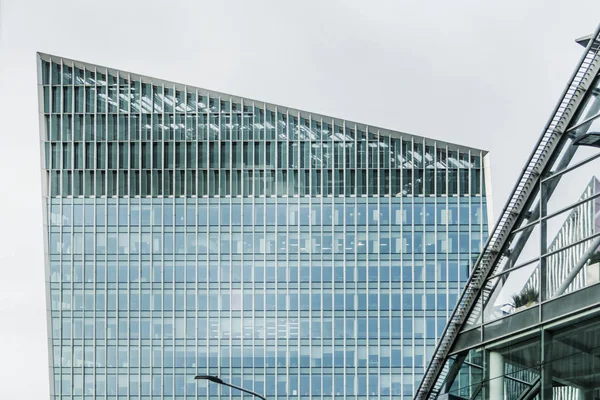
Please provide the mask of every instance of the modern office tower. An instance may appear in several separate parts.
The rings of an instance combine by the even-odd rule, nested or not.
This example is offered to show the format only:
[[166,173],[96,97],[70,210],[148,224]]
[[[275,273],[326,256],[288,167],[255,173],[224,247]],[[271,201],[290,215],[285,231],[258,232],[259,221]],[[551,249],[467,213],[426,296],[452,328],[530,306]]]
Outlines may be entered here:
[[61,58],[39,54],[39,87],[44,199],[46,222],[51,392],[54,399],[183,399],[240,397],[241,393],[204,381],[194,381],[195,374],[209,374],[272,398],[351,399],[411,397],[468,274],[469,267],[487,236],[486,153],[479,150]]
[[600,168],[600,147],[598,128],[600,117],[600,26],[594,34],[579,41],[586,49],[537,145],[528,161],[502,214],[476,264],[416,393],[415,399],[489,399],[590,400],[600,398],[600,184],[597,178]]

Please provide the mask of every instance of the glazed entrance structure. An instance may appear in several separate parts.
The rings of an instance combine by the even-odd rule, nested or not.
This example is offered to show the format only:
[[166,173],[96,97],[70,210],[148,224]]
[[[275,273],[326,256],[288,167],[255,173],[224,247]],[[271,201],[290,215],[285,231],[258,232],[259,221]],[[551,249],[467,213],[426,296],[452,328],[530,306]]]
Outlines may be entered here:
[[580,61],[518,181],[511,196],[476,265],[416,394],[415,399],[541,399],[588,400],[600,398],[600,188],[600,149],[596,140],[600,125],[599,30],[579,42],[587,46]]

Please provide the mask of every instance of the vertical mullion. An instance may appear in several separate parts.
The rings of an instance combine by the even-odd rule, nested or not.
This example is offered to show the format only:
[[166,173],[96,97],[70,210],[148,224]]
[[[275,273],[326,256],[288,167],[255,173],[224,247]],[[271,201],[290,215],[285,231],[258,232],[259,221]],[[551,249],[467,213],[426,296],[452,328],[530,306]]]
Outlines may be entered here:
[[[200,172],[200,154],[198,145],[200,141],[200,130],[198,124],[200,120],[199,115],[198,89],[192,89],[193,97],[195,100],[195,105],[196,109],[193,124],[194,122],[195,137],[193,141],[195,148],[196,156],[194,169],[195,169],[196,174],[194,179],[196,183],[195,186],[195,192],[191,195],[200,198],[199,178]],[[196,201],[198,209],[198,201]],[[197,223],[197,217],[196,219],[196,225]],[[198,232],[197,228],[195,232]],[[187,87],[189,91],[189,87]]]
[[[71,84],[67,86],[71,87],[71,98],[70,100],[71,104],[69,116],[71,117],[71,135],[70,139],[67,139],[70,144],[71,148],[70,155],[70,168],[73,172],[72,175],[75,176],[79,173],[78,172],[75,167],[75,150],[74,127],[74,122],[75,122],[73,102],[74,95],[72,86],[73,80],[71,80]],[[64,96],[64,89],[65,85],[64,78],[60,80],[62,84],[60,88],[61,98],[61,113],[63,121],[61,122],[64,124],[65,111],[63,106],[65,101]],[[82,176],[82,180],[80,188],[81,192],[80,198],[85,196],[84,185],[85,178],[83,172],[81,172]],[[63,59],[61,59],[61,73],[65,74],[64,73],[65,65]],[[61,127],[63,131],[65,127]]]
[[[415,192],[415,188],[413,186],[413,195],[411,205],[412,220],[411,223],[411,233],[415,232],[416,215],[415,214],[415,204],[417,200],[418,202],[418,197]],[[411,143],[410,148],[412,153],[413,161],[413,167],[412,182],[414,185],[415,179],[415,173],[417,170],[415,167],[414,160],[415,138],[411,138]],[[415,246],[414,233],[413,235],[413,241],[411,251],[411,263],[414,267],[415,263]],[[411,336],[411,338],[404,338],[404,331],[401,338],[406,339],[411,339],[410,346],[412,354],[414,355],[415,348],[414,345],[414,341]],[[414,337],[414,317],[410,319],[411,332],[413,332],[412,336]],[[414,268],[411,275],[411,286],[414,286],[415,279]],[[405,320],[403,317],[403,329],[404,327]],[[414,302],[412,311],[414,316]],[[404,378],[402,384],[404,387]],[[412,294],[414,298],[414,290]],[[426,267],[423,264],[422,268]]]
[[[97,68],[93,67],[92,69],[94,73],[94,82],[93,87],[94,91],[89,90],[92,95],[92,103],[91,105],[94,118],[94,122],[90,124],[90,128],[92,129],[94,141],[94,149],[96,157],[94,160],[94,179],[96,182],[92,183],[95,187],[98,180],[98,160],[97,162],[98,154],[98,133],[96,127],[98,123],[98,110],[97,105],[98,101]],[[96,187],[94,191],[95,196],[91,200],[92,204],[91,207],[93,215],[92,216],[94,222],[92,226],[92,242],[91,247],[96,249],[96,244],[98,240],[97,225],[97,221],[95,220],[96,214],[96,209],[99,198],[105,197],[107,196],[102,196],[101,192],[99,197],[98,188]],[[87,229],[85,227],[84,230],[83,273],[85,278],[85,262],[90,256],[92,261],[97,262],[97,255],[95,250],[91,256],[85,253],[85,233]],[[116,350],[118,355],[119,343],[119,318],[117,318],[116,325],[116,330],[117,332],[115,344]],[[108,148],[104,155],[104,167],[107,168],[107,162]],[[105,358],[108,349],[107,337],[104,340]],[[86,225],[85,221],[86,217],[85,214],[87,210],[85,199],[83,208],[84,212],[84,226]],[[88,66],[85,66],[84,71],[84,93],[86,92],[85,77]],[[85,290],[82,290],[82,297],[84,301],[84,310],[85,308]],[[119,267],[119,263],[117,263],[117,283],[118,281]],[[95,342],[96,338],[95,328],[92,336]],[[117,289],[117,308],[119,305],[118,303],[119,293]],[[84,112],[86,112],[85,106],[86,108],[87,97],[84,103]],[[95,323],[95,310],[92,313]],[[118,377],[117,379],[117,394],[118,392]],[[84,338],[85,336],[85,321],[84,324]],[[117,213],[119,212],[119,208],[117,204]],[[106,180],[104,183],[106,188]],[[103,194],[107,194],[106,190]],[[104,178],[106,179],[106,173]],[[101,184],[101,190],[102,188],[102,182]],[[105,241],[106,239],[106,233],[105,235]],[[94,281],[96,279],[94,275]],[[118,225],[118,218],[117,223]]]
[[[189,139],[187,136],[187,124],[188,120],[187,103],[187,86],[184,86],[180,91],[182,91],[184,100],[182,122],[183,128],[180,125],[179,129],[184,129],[181,135],[182,139],[183,153],[183,163],[182,167],[183,173],[182,184],[182,189],[180,197],[188,198],[188,157],[192,155],[188,153],[188,143]],[[176,116],[177,108],[177,93],[178,89],[175,85],[174,92],[174,111]],[[185,230],[186,262],[187,260],[187,220],[184,221]],[[187,213],[187,201],[184,201],[184,208]],[[184,219],[188,217],[184,212]],[[185,342],[184,344],[184,350],[185,348]]]
[[[152,84],[151,86],[152,90],[152,112],[150,116],[150,139],[153,144],[155,136],[161,150],[160,156],[161,160],[160,168],[161,174],[160,183],[163,185],[157,191],[158,195],[164,199],[168,198],[166,185],[168,172],[166,168],[166,154],[169,147],[169,141],[162,126],[157,125],[158,132],[154,133],[154,115],[158,115],[162,116],[162,122],[164,125],[164,103],[163,101],[163,106],[159,111],[155,105],[156,101],[155,99],[159,94],[164,102],[164,88],[165,87]],[[156,91],[159,86],[162,93],[157,93]],[[163,213],[163,222],[164,220],[164,211]],[[140,150],[141,148],[141,141],[140,143]],[[140,168],[141,166],[141,159],[140,161]],[[164,243],[163,245],[163,252],[164,250]],[[163,229],[164,227],[164,221],[163,223]]]
[[[381,270],[382,252],[381,245],[382,227],[381,214],[382,201],[387,196],[383,192],[381,183],[382,179],[383,163],[380,143],[382,139],[380,133],[381,133],[379,129],[373,128],[376,132],[377,144],[376,150],[377,164],[376,162],[378,179],[377,188],[378,198],[375,199],[377,206],[377,256],[376,267],[378,271],[376,284],[377,290],[375,294],[377,302],[377,311],[374,312],[377,322],[378,334],[378,340],[380,338],[381,325],[380,327],[381,319],[380,297],[381,289]],[[381,376],[380,369],[380,364],[379,360],[381,352],[381,339],[377,341],[377,355],[378,357],[377,366],[375,367],[379,385]],[[372,389],[370,379],[368,379],[367,384],[368,389]],[[370,357],[370,344],[369,347],[369,353],[368,357]],[[369,310],[369,316],[371,316],[371,312]],[[368,369],[371,369],[370,364]],[[369,261],[368,265],[372,263]]]

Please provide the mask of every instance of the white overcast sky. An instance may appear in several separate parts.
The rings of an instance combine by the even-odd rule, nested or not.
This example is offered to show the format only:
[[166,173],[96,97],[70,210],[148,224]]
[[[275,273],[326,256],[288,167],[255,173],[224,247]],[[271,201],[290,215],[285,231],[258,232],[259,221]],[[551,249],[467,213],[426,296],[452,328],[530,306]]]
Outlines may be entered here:
[[0,256],[0,398],[43,399],[48,396],[48,369],[43,260],[41,178],[40,172],[35,51],[40,51],[174,81],[475,147],[491,151],[494,211],[497,216],[583,50],[573,40],[592,31],[600,20],[600,3],[591,0],[405,1],[346,0],[250,1],[66,1],[0,0]]

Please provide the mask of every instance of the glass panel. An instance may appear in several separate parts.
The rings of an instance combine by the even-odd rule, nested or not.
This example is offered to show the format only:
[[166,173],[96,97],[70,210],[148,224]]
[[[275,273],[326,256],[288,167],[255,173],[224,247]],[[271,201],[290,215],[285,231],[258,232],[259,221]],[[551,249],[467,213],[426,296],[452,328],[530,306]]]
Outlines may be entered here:
[[546,199],[546,215],[556,212],[580,200],[600,192],[600,182],[596,177],[597,171],[600,171],[600,157],[595,159],[566,173],[552,177],[544,181],[542,185],[544,198]]
[[600,282],[600,255],[599,251],[600,243],[600,237],[598,236],[572,246],[553,254],[547,256],[544,260],[546,275],[545,294],[543,300],[558,296],[575,291],[596,283]]
[[448,361],[447,367],[450,372],[446,377],[447,381],[442,387],[442,393],[449,393],[453,398],[468,399],[522,399],[540,379],[541,342],[539,336],[528,341],[514,342],[486,349],[473,349],[468,353],[458,354]]
[[546,253],[554,252],[584,239],[598,233],[599,222],[595,215],[600,209],[600,198],[596,198],[582,203],[575,207],[548,219],[545,223],[546,227],[546,236],[548,241]]
[[600,397],[600,365],[597,361],[598,338],[600,337],[600,324],[596,318],[594,321],[589,323],[583,322],[572,324],[561,331],[553,333],[546,349],[549,365],[544,371],[552,375],[547,380],[552,386],[552,399],[591,399]]
[[41,61],[42,69],[42,82],[45,86],[50,84],[50,63],[47,61]]
[[504,251],[503,256],[495,273],[499,273],[506,270],[523,264],[539,257],[541,253],[540,251],[541,245],[541,233],[540,224],[538,223],[529,226],[517,232],[512,234],[509,240],[510,243],[509,248]]
[[539,302],[539,261],[535,261],[531,263],[505,274],[492,278],[486,282],[486,288],[493,288],[493,292],[488,292],[489,294],[484,300],[486,303],[484,314],[484,323],[500,318],[509,314],[523,310]]
[[518,226],[512,231],[518,231],[510,236],[506,244],[507,248],[502,253],[497,261],[494,273],[498,274],[507,269],[518,265],[516,262],[522,251],[523,247],[535,230],[538,238],[538,246],[535,248],[535,240],[531,240],[529,246],[532,250],[528,251],[529,255],[525,255],[517,262],[522,263],[531,258],[531,251],[540,252],[540,238],[538,225],[534,224],[527,228],[523,228],[539,218],[539,202],[540,195],[538,191],[527,212],[523,213],[524,216]]
[[465,354],[461,354],[451,357],[447,362],[447,368],[452,371],[456,371],[456,374],[447,374],[444,387],[450,389],[446,392],[467,400],[472,397],[479,388],[480,384],[484,378],[484,352],[480,349],[474,349]]

